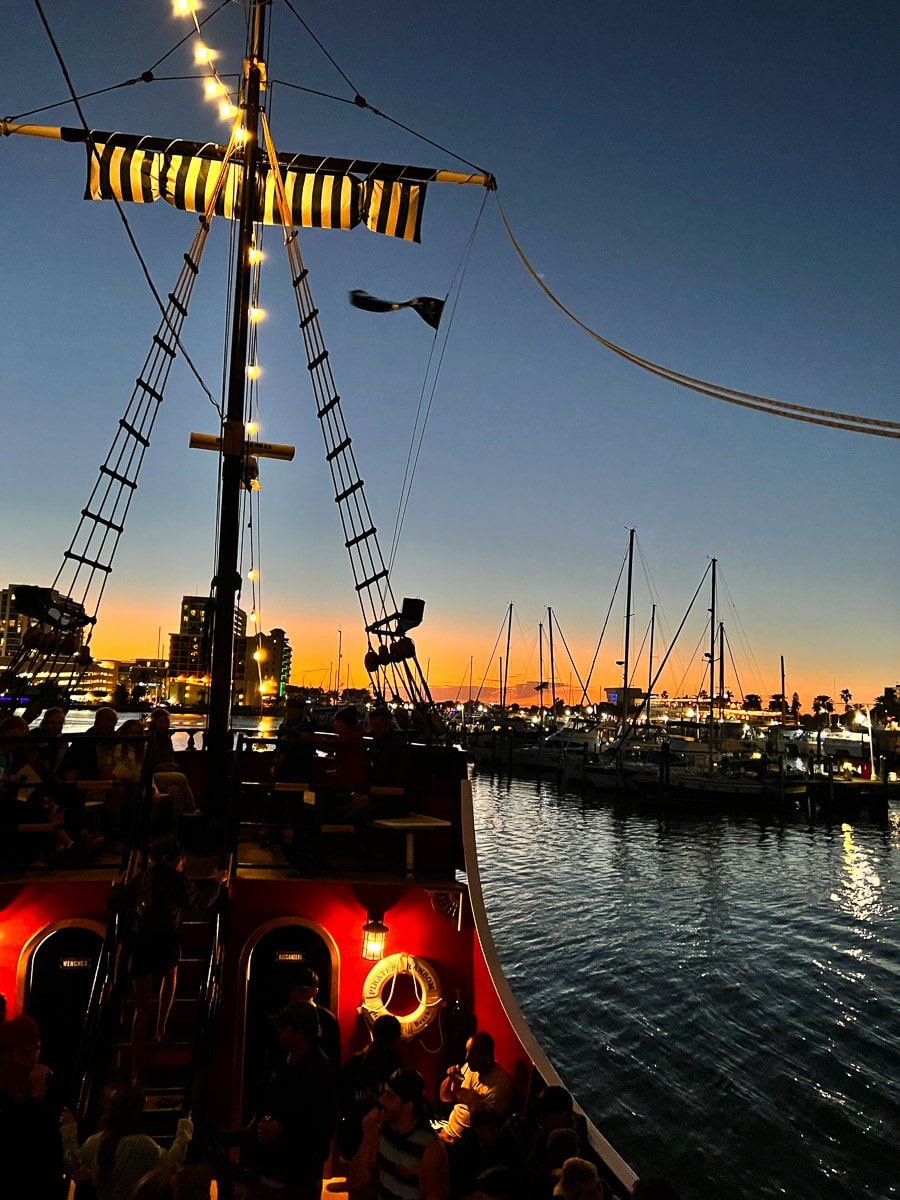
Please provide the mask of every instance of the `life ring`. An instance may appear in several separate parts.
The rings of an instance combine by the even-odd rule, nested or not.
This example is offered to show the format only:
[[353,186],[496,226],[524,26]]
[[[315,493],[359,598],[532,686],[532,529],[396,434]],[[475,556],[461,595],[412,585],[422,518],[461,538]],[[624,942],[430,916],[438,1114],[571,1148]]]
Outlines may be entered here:
[[[415,1037],[432,1023],[442,1002],[440,982],[434,968],[426,960],[404,953],[396,953],[383,958],[370,970],[363,987],[362,1005],[359,1010],[371,1024],[380,1016],[394,1015],[400,1023],[402,1037],[407,1040]],[[400,975],[409,975],[414,983],[418,1006],[413,1012],[401,1016],[390,1012],[389,1005],[396,979]],[[386,1001],[381,996],[387,984],[391,986]]]

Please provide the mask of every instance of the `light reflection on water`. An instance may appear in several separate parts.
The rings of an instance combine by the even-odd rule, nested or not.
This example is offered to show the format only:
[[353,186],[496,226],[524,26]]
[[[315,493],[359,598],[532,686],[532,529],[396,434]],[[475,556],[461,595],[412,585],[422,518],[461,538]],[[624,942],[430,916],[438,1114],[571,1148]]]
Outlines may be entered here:
[[787,1196],[795,1200],[884,1200],[896,1191],[896,1088],[900,1073],[895,1007],[900,991],[900,931],[897,920],[900,873],[900,824],[892,811],[888,826],[811,827],[799,816],[778,823],[748,815],[662,816],[645,809],[558,793],[553,784],[476,779],[476,816],[487,905],[501,959],[525,1014],[573,1091],[635,1170],[669,1175],[692,1200]]

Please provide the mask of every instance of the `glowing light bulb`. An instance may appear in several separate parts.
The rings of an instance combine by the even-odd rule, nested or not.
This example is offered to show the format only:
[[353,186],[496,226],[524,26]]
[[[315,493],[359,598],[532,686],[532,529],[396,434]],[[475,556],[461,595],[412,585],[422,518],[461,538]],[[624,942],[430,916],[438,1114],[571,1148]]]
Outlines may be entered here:
[[258,249],[253,247],[249,250],[248,259],[250,263],[257,263],[263,260],[263,253]]
[[248,379],[255,379],[259,377],[261,373],[261,369],[258,364],[248,364],[246,372]]
[[194,59],[197,64],[211,63],[215,56],[215,52],[211,50],[208,46],[201,42],[196,45],[194,51]]
[[204,89],[205,96],[209,99],[215,99],[219,97],[223,94],[223,85],[218,80],[210,78],[205,82]]
[[251,307],[249,310],[249,319],[253,322],[261,320],[265,315],[264,310],[257,307]]
[[252,581],[258,578],[258,573],[255,568],[251,568],[247,574],[247,578]]
[[245,427],[245,431],[247,435],[251,435],[256,432],[258,427],[256,423],[251,421],[246,423]]
[[200,6],[198,0],[173,0],[173,12],[176,17],[181,17],[190,16],[199,10]]
[[228,100],[223,100],[219,107],[219,114],[222,119],[229,120],[233,119],[237,114],[237,108]]

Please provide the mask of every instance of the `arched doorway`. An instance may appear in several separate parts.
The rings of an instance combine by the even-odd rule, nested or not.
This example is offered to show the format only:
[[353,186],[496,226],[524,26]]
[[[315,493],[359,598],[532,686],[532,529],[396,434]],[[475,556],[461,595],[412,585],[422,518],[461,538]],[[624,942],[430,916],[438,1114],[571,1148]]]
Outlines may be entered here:
[[65,922],[42,932],[26,950],[26,957],[22,1007],[39,1025],[42,1040],[41,1060],[54,1071],[60,1085],[68,1092],[76,1082],[74,1076],[79,1046],[85,1023],[92,986],[104,939],[104,931],[95,923]]
[[318,1003],[333,1009],[336,1005],[338,964],[337,947],[322,928],[287,918],[271,923],[259,930],[245,952],[248,958],[244,1012],[244,1070],[241,1109],[244,1124],[256,1114],[264,1081],[277,1048],[277,1039],[269,1018],[287,1006],[292,982],[301,968],[311,967],[319,977]]

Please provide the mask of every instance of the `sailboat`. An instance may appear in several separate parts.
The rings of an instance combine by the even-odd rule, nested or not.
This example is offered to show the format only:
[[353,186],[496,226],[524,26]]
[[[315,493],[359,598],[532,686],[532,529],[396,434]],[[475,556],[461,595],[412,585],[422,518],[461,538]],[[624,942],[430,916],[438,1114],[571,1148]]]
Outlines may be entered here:
[[[433,1098],[446,1066],[461,1060],[467,1034],[476,1028],[493,1034],[497,1058],[511,1074],[522,1116],[544,1086],[564,1084],[529,1029],[501,972],[482,898],[465,756],[442,740],[410,632],[422,619],[421,601],[395,601],[356,462],[299,246],[298,226],[364,225],[383,234],[415,238],[426,185],[443,180],[490,187],[490,179],[353,159],[311,159],[277,149],[268,123],[265,56],[271,7],[263,0],[248,3],[247,47],[231,139],[226,147],[141,135],[3,123],[2,132],[85,144],[89,195],[125,203],[159,199],[200,215],[197,228],[94,489],[54,583],[16,589],[23,643],[4,679],[7,708],[33,715],[55,701],[90,660],[91,638],[174,358],[185,352],[182,335],[207,238],[224,219],[236,222],[227,376],[218,430],[193,435],[193,444],[220,456],[215,580],[210,605],[210,699],[202,749],[180,751],[178,766],[189,776],[206,818],[201,862],[226,874],[228,883],[208,918],[190,927],[175,998],[175,1040],[156,1050],[146,1074],[159,1137],[172,1136],[178,1117],[193,1113],[195,1153],[203,1157],[212,1129],[242,1126],[257,1103],[256,1070],[270,1015],[285,1004],[297,967],[313,968],[319,979],[319,999],[338,1016],[343,1057],[366,1044],[373,1019],[390,1011],[402,1022],[404,1063],[420,1071]],[[415,724],[403,816],[374,823],[363,848],[351,841],[299,871],[260,843],[259,831],[276,823],[283,804],[303,809],[324,785],[315,765],[302,783],[274,784],[271,744],[236,733],[232,726],[232,667],[242,513],[261,459],[291,460],[290,447],[256,440],[248,433],[254,362],[253,322],[260,233],[265,222],[278,226],[284,239],[315,400],[369,646],[365,663],[375,697],[385,702],[402,693]],[[12,1013],[30,1013],[40,1024],[45,1056],[85,1130],[93,1127],[102,1086],[129,1068],[130,993],[126,980],[127,924],[107,905],[115,878],[133,879],[145,864],[153,817],[147,756],[121,858],[108,856],[48,872],[27,854],[32,829],[14,828],[0,879],[0,986]],[[628,1196],[636,1174],[590,1122],[590,1149],[613,1195]],[[332,1193],[341,1193],[342,1166],[335,1152],[330,1161]],[[333,748],[325,743],[316,762],[326,763]]]

